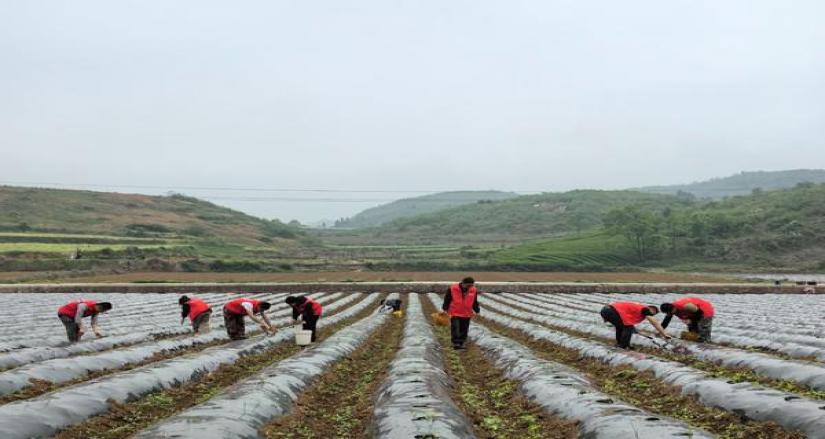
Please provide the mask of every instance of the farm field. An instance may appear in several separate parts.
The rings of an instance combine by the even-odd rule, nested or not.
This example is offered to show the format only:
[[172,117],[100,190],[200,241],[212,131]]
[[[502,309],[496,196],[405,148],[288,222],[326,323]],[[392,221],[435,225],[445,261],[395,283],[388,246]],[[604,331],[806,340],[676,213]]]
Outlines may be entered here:
[[[449,328],[433,324],[428,316],[441,306],[441,296],[428,292],[393,294],[404,301],[403,317],[377,312],[379,300],[391,296],[381,292],[337,293],[332,291],[313,295],[324,307],[317,343],[305,348],[294,346],[290,310],[282,301],[287,294],[250,293],[246,295],[274,303],[268,314],[279,332],[265,336],[248,322],[248,340],[228,341],[220,314],[220,305],[237,294],[210,293],[200,296],[213,306],[212,332],[192,337],[188,324],[181,325],[176,296],[168,294],[90,294],[83,298],[112,301],[115,309],[99,317],[104,338],[85,337],[79,344],[66,345],[63,326],[54,314],[59,305],[79,297],[73,294],[3,294],[0,303],[0,437],[117,438],[125,437],[276,438],[380,437],[385,438],[677,438],[825,438],[825,323],[818,317],[819,295],[705,295],[716,307],[714,343],[702,345],[677,339],[672,346],[636,335],[633,351],[613,348],[613,329],[602,322],[598,313],[603,305],[615,300],[634,300],[655,304],[674,299],[675,295],[487,293],[480,297],[481,311],[471,327],[468,349],[452,350]],[[677,321],[667,331],[676,336],[685,328]]]

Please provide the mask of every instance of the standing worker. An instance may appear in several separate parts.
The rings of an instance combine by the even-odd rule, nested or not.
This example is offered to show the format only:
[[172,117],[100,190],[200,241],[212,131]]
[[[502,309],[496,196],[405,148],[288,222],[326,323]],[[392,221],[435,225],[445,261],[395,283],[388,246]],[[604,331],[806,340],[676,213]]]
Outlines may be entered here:
[[663,303],[660,308],[666,315],[662,323],[662,328],[667,328],[674,314],[688,325],[688,334],[682,338],[703,342],[710,342],[711,338],[712,324],[715,311],[711,303],[703,299],[696,297],[685,297],[670,303]]
[[210,331],[210,321],[212,310],[210,306],[207,303],[200,299],[194,298],[190,298],[184,295],[180,297],[179,304],[182,310],[181,315],[181,325],[187,317],[190,319],[193,329],[194,335]]
[[452,344],[454,349],[463,349],[468,336],[470,322],[473,316],[480,313],[480,308],[478,302],[478,292],[474,284],[474,279],[471,277],[466,277],[459,283],[453,284],[448,290],[444,298],[442,310],[450,315],[451,338]]
[[97,337],[103,337],[97,324],[97,315],[112,309],[112,304],[108,302],[102,302],[98,303],[91,300],[80,300],[71,302],[64,305],[58,309],[58,317],[65,326],[69,342],[74,343],[78,342],[85,332],[83,326],[82,319],[85,317],[91,317],[91,326],[94,333]]
[[658,307],[651,305],[646,305],[635,302],[615,302],[603,307],[600,313],[604,321],[612,324],[616,330],[615,334],[617,346],[624,349],[630,349],[630,341],[633,334],[636,330],[635,326],[645,320],[649,322],[664,339],[670,339],[656,319],[651,317],[659,313]]
[[262,330],[268,334],[276,332],[264,312],[272,306],[269,302],[245,298],[240,298],[229,301],[225,304],[223,310],[225,325],[227,332],[231,340],[240,340],[246,338],[245,331],[245,322],[244,318],[248,316],[260,326]]
[[314,300],[305,296],[288,296],[284,301],[292,307],[292,319],[297,322],[299,315],[303,321],[303,329],[312,331],[311,342],[316,342],[316,334],[317,322],[322,314],[322,308],[321,304]]

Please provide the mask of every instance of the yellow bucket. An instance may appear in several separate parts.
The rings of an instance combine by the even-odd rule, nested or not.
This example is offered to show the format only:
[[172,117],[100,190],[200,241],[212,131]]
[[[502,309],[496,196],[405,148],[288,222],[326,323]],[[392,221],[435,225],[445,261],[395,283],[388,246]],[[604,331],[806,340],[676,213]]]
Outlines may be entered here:
[[403,317],[403,311],[400,310],[392,312],[394,313],[391,314],[396,317]]
[[436,325],[443,326],[449,326],[450,322],[450,320],[448,314],[444,312],[436,312],[431,314],[431,318],[434,322]]

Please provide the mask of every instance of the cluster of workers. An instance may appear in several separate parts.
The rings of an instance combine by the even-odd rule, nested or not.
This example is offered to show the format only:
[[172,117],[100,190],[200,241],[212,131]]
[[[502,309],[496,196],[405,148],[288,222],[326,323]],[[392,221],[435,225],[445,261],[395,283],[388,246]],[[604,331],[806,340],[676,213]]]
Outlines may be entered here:
[[[272,304],[268,302],[249,298],[238,298],[226,302],[223,307],[223,314],[226,331],[230,339],[235,340],[245,339],[245,318],[248,317],[260,326],[262,330],[268,334],[272,334],[276,331],[266,315]],[[91,327],[95,335],[99,337],[103,336],[97,324],[97,316],[113,308],[110,302],[96,302],[89,299],[67,303],[58,309],[58,317],[64,325],[70,342],[78,342],[85,332],[82,318],[91,317]],[[316,342],[317,323],[323,312],[322,304],[305,296],[289,296],[284,301],[292,307],[292,317],[295,322],[302,321],[303,329],[312,331],[311,341]],[[188,318],[195,334],[208,332],[212,310],[211,306],[201,299],[183,296],[178,300],[181,307],[181,324]]]
[[[683,333],[683,338],[701,342],[710,342],[714,309],[711,303],[698,297],[685,297],[670,303],[663,303],[660,307],[634,302],[614,302],[602,307],[600,314],[603,320],[615,326],[616,346],[628,349],[637,324],[647,320],[664,339],[670,338],[665,331],[674,315],[686,323],[689,330]],[[480,313],[479,294],[472,277],[466,277],[460,282],[450,286],[443,297],[442,312],[447,314],[450,320],[451,340],[454,349],[464,349],[467,340],[471,319]],[[271,303],[248,298],[239,298],[228,301],[223,307],[225,327],[231,340],[245,339],[245,318],[248,317],[269,334],[276,332],[265,312],[271,308]],[[97,315],[112,309],[112,303],[83,300],[69,303],[59,308],[58,316],[65,326],[69,342],[77,342],[84,333],[83,317],[91,317],[91,329],[98,337],[102,336],[97,324]],[[311,341],[315,343],[317,323],[322,314],[322,304],[305,296],[289,296],[284,301],[292,307],[292,317],[295,322],[303,321],[303,329],[312,331]],[[207,303],[200,299],[183,296],[178,300],[181,307],[181,325],[188,317],[196,334],[208,331],[212,309]],[[381,309],[397,311],[401,308],[401,300],[381,301]],[[660,311],[667,314],[661,324],[654,318]]]

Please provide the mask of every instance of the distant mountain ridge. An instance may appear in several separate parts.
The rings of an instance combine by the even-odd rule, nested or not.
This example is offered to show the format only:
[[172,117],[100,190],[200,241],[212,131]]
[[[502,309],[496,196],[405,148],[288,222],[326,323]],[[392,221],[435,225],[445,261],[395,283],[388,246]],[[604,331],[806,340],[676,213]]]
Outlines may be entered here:
[[397,219],[425,214],[464,205],[482,202],[503,200],[518,197],[517,193],[497,191],[453,191],[451,192],[444,192],[399,200],[386,204],[367,209],[350,218],[339,221],[334,226],[338,228],[350,228],[354,229],[379,226],[393,221]]
[[676,194],[680,192],[690,193],[699,198],[705,198],[720,199],[731,196],[748,195],[758,188],[765,191],[791,188],[800,183],[808,182],[813,183],[825,183],[825,170],[819,169],[797,169],[793,170],[773,171],[747,171],[727,177],[714,178],[709,180],[686,184],[654,186],[630,189],[643,192],[665,194]]

